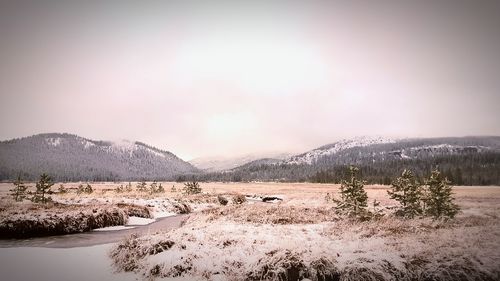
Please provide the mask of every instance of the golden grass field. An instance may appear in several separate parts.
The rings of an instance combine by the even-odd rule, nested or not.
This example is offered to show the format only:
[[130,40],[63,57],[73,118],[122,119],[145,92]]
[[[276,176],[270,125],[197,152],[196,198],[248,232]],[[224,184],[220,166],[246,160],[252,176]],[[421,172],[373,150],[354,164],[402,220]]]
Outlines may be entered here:
[[[118,185],[127,183],[91,183],[95,193],[77,195],[74,190],[80,183],[63,183],[71,192],[53,196],[55,200],[67,203],[97,201],[104,204],[126,198],[130,200],[153,202],[186,202],[194,209],[184,225],[177,229],[148,235],[129,237],[114,247],[110,254],[116,269],[133,272],[146,279],[213,280],[500,280],[500,187],[454,187],[454,196],[461,210],[455,219],[444,221],[434,221],[428,218],[408,220],[393,217],[392,212],[396,202],[387,197],[387,186],[373,185],[365,186],[370,202],[374,199],[382,203],[379,208],[385,215],[380,219],[364,222],[356,221],[335,215],[332,203],[325,200],[327,193],[336,196],[340,185],[301,183],[200,183],[204,194],[184,195],[180,192],[170,192],[173,185],[180,191],[183,183],[163,182],[166,193],[152,194],[137,191],[118,193],[113,191]],[[276,204],[248,201],[240,206],[231,202],[226,206],[218,205],[217,194],[230,199],[238,194],[249,195],[280,195],[284,200]],[[1,183],[0,192],[3,203],[8,202],[8,190],[13,185]],[[59,183],[52,188],[57,191]]]

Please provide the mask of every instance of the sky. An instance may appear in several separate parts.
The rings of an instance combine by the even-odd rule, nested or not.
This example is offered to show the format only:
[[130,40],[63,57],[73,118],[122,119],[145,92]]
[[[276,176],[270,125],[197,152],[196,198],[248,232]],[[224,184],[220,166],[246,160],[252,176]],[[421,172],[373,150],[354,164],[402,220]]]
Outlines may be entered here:
[[137,140],[171,151],[186,160],[198,157],[225,156],[272,152],[302,152],[340,139],[358,136],[423,137],[480,135],[500,135],[500,3],[496,1],[249,1],[135,1],[21,1],[0,1],[0,140],[51,132],[66,132],[97,140]]

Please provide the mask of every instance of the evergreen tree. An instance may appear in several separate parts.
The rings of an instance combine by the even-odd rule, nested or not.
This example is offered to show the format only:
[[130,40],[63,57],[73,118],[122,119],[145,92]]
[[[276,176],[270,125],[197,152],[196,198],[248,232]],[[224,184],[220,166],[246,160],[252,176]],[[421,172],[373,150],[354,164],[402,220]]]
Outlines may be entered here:
[[127,192],[130,192],[134,189],[132,189],[132,185],[130,181],[126,186],[125,189]]
[[459,210],[459,206],[453,202],[455,200],[452,196],[452,186],[450,186],[450,182],[447,178],[443,178],[441,174],[437,169],[431,172],[430,178],[426,182],[428,193],[425,199],[426,205],[427,206],[425,210],[426,215],[432,216],[434,219],[443,218],[453,218],[457,214]]
[[143,192],[146,191],[146,187],[147,185],[145,181],[141,181],[143,182],[138,183],[136,187],[137,191]]
[[87,183],[85,188],[84,191],[85,193],[89,194],[93,193],[93,189],[91,185],[88,183]]
[[185,194],[189,195],[192,194],[196,194],[201,193],[202,190],[198,182],[194,181],[190,182],[185,183],[183,189]]
[[164,193],[165,191],[165,190],[161,183],[160,183],[157,190],[157,193]]
[[411,171],[405,169],[402,173],[401,177],[398,177],[392,184],[391,190],[387,191],[391,199],[398,201],[400,205],[400,207],[396,212],[397,215],[407,218],[413,218],[418,215],[422,214],[421,197],[422,199],[422,189],[420,184],[416,181],[415,177]]
[[150,185],[149,190],[150,188],[150,194],[158,193],[157,192],[157,187],[158,185],[156,181],[153,181]]
[[25,197],[26,199],[26,191],[28,187],[23,182],[20,176],[18,176],[16,181],[13,183],[15,187],[13,189],[9,190],[15,201],[22,201]]
[[340,192],[341,200],[334,200],[337,204],[336,209],[340,212],[346,214],[350,216],[359,217],[366,217],[369,213],[367,210],[368,205],[367,202],[368,197],[366,192],[364,189],[364,181],[357,178],[357,174],[359,170],[357,167],[351,166],[349,167],[350,179],[348,180],[342,180],[341,185]]
[[36,191],[32,199],[32,201],[37,202],[46,203],[52,199],[49,197],[45,197],[45,195],[49,192],[51,187],[54,183],[52,181],[51,177],[44,173],[44,174],[41,175],[39,180],[36,184]]

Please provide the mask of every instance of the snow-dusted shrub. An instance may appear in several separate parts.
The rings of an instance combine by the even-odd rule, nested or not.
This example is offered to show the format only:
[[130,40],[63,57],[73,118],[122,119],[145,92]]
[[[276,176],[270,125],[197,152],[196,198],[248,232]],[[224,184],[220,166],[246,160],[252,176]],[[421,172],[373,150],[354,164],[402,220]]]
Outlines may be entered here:
[[242,204],[246,202],[246,197],[244,195],[240,194],[236,195],[232,198],[233,203],[238,205],[241,204]]
[[153,216],[149,208],[145,206],[141,206],[133,204],[125,203],[117,203],[116,206],[126,212],[128,216],[132,216],[146,218],[152,218]]
[[183,202],[175,202],[177,203],[173,203],[173,205],[174,209],[177,214],[186,214],[191,213],[192,209],[191,208],[187,203]]
[[219,203],[224,206],[228,204],[228,199],[221,195],[218,195],[217,198]]
[[62,184],[61,183],[58,189],[58,193],[61,194],[66,194],[68,191],[66,187]]
[[302,280],[308,277],[307,267],[302,259],[300,254],[289,250],[275,250],[265,254],[263,258],[259,259],[256,264],[250,266],[251,270],[248,274],[248,280],[264,280],[277,281]]
[[89,194],[93,193],[93,189],[91,185],[88,182],[85,186],[81,184],[79,185],[77,190],[77,194],[83,194],[81,193]]

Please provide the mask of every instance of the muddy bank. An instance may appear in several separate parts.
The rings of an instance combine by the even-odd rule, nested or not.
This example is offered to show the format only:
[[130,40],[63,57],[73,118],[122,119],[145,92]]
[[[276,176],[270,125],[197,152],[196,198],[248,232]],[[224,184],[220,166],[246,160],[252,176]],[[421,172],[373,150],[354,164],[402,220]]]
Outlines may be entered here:
[[126,211],[115,206],[81,206],[57,204],[52,204],[48,206],[31,205],[8,210],[2,210],[0,218],[0,239],[22,238],[37,237],[85,232],[93,229],[111,226],[123,225],[127,222],[128,218]]

